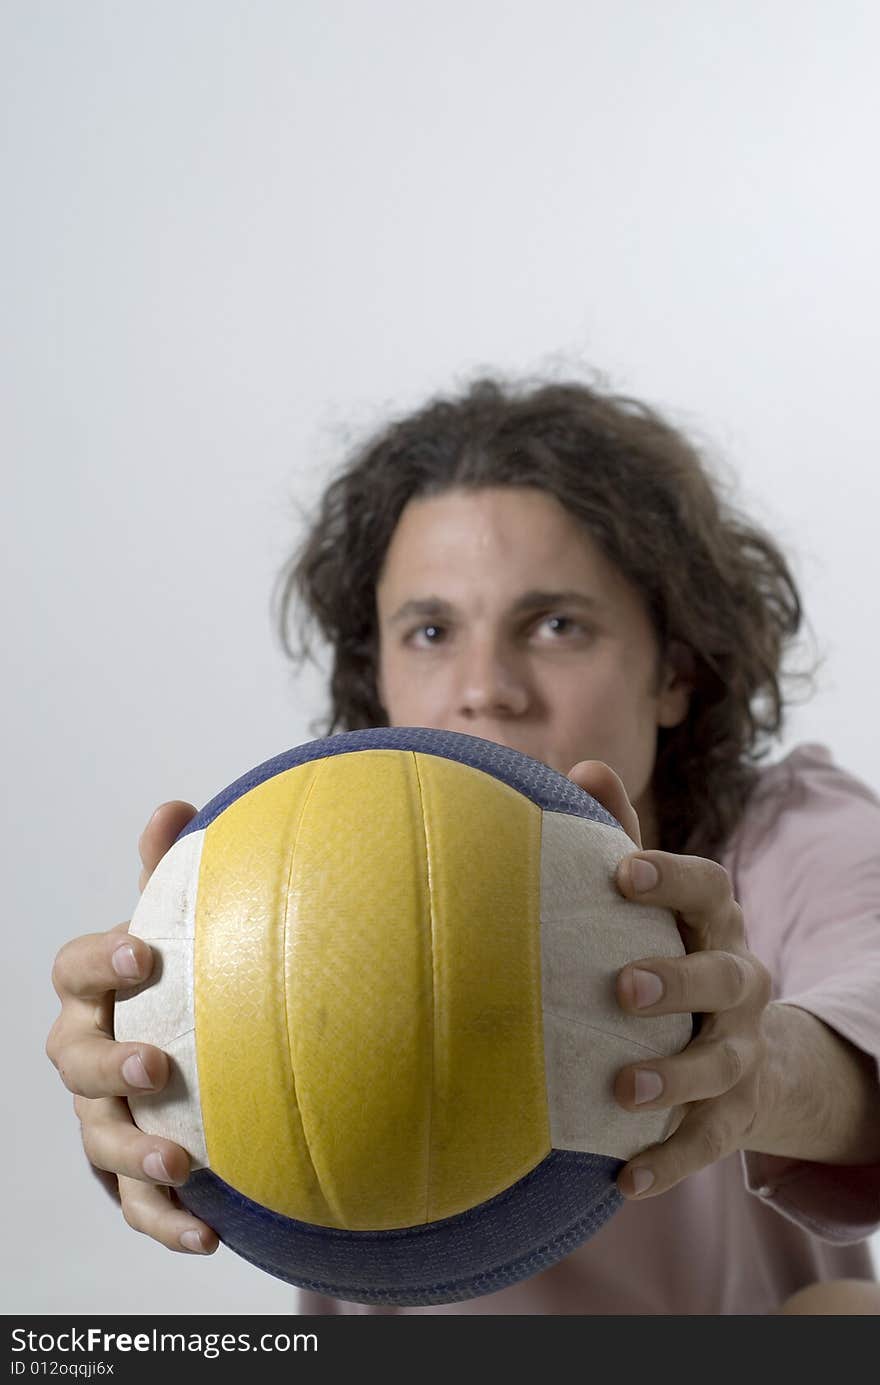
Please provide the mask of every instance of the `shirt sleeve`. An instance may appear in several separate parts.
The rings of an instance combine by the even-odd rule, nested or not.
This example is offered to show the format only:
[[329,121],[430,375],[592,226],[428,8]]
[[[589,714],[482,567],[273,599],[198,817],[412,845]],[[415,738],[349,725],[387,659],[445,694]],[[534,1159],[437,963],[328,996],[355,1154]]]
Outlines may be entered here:
[[[866,784],[834,764],[826,748],[809,744],[798,749],[773,771],[768,791],[760,794],[732,867],[736,892],[744,913],[749,943],[774,977],[774,999],[808,1011],[872,1058],[877,1076],[878,1120],[880,1116],[880,800]],[[780,1213],[825,1241],[841,1244],[864,1240],[880,1228],[880,1167],[837,1166],[748,1152],[741,1154],[746,1188]]]

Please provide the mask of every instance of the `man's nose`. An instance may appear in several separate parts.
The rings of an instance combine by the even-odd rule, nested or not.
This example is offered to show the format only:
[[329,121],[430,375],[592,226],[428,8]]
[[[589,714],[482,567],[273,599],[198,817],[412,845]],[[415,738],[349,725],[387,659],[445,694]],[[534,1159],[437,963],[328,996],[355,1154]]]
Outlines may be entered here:
[[456,695],[459,714],[467,719],[489,716],[521,716],[527,711],[531,699],[527,669],[523,661],[515,652],[498,643],[480,642],[463,651],[458,672]]

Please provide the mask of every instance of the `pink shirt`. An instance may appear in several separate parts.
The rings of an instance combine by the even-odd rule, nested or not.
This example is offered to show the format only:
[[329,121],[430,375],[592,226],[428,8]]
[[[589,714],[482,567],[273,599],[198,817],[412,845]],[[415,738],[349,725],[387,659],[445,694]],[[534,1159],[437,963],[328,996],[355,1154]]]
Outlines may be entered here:
[[[566,1314],[589,1315],[766,1314],[806,1283],[834,1278],[875,1278],[867,1238],[880,1227],[880,1170],[821,1165],[757,1154],[735,1154],[688,1178],[668,1192],[640,1204],[627,1202],[592,1239],[550,1269],[495,1294],[460,1303],[420,1308],[379,1308],[343,1302],[298,1289],[298,1314]],[[774,997],[806,1009],[880,1062],[880,800],[865,784],[833,763],[826,748],[809,743],[762,772],[743,821],[722,858],[744,913],[749,945],[774,977]]]

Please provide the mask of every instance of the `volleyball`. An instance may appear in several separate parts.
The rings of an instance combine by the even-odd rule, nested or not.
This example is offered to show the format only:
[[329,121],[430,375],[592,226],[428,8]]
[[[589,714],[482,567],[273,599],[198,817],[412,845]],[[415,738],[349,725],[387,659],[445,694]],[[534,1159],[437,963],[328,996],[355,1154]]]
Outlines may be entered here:
[[615,999],[619,968],[641,958],[684,954],[672,913],[624,900],[614,882],[618,862],[636,846],[606,809],[567,778],[517,751],[471,736],[419,728],[378,728],[335,735],[296,747],[253,769],[212,799],[186,827],[150,877],[130,925],[158,954],[152,982],[117,997],[115,1038],[154,1044],[170,1055],[172,1075],[163,1092],[128,1097],[135,1123],[188,1149],[193,1171],[178,1195],[237,1255],[286,1282],[349,1301],[391,1305],[440,1304],[490,1293],[550,1266],[593,1235],[623,1203],[614,1179],[625,1160],[672,1133],[676,1112],[626,1112],[613,1100],[613,1077],[627,1062],[678,1052],[691,1038],[690,1016],[629,1017]]

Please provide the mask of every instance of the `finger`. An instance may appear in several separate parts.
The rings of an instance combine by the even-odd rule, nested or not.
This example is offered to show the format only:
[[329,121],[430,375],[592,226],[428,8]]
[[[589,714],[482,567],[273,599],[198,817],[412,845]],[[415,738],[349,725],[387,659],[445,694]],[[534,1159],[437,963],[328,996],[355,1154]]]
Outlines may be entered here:
[[142,1043],[118,1043],[102,1035],[90,1034],[75,1038],[62,1028],[51,1040],[52,1050],[49,1055],[69,1091],[87,1098],[127,1095],[161,1090],[166,1084],[169,1076],[169,1059],[160,1049]]
[[146,942],[128,933],[128,922],[106,932],[84,935],[64,945],[57,955],[52,972],[52,983],[61,1001],[71,997],[96,1000],[110,992],[139,984],[150,976],[154,962],[152,950]]
[[668,1059],[660,1059],[623,1068],[615,1077],[614,1094],[618,1104],[630,1111],[662,1109],[722,1096],[740,1083],[750,1065],[751,1044],[747,1041],[723,1037],[711,1041],[697,1040],[680,1054]]
[[616,875],[618,887],[625,896],[636,901],[670,909],[678,915],[680,922],[693,931],[696,946],[702,949],[730,950],[731,946],[746,947],[742,910],[734,898],[729,873],[718,863],[706,858],[651,851],[625,857],[620,864]]
[[120,1200],[124,1217],[129,1226],[145,1234],[173,1251],[208,1254],[216,1250],[219,1243],[216,1233],[206,1224],[186,1211],[167,1190],[120,1176],[119,1183]]
[[81,1120],[83,1145],[89,1161],[97,1168],[142,1181],[167,1185],[181,1186],[189,1176],[190,1160],[186,1150],[170,1141],[144,1133],[134,1124],[127,1102],[120,1098],[107,1098],[89,1101],[79,1098],[77,1108]]
[[721,1100],[710,1105],[699,1104],[688,1111],[675,1133],[663,1143],[644,1150],[622,1169],[617,1180],[618,1189],[625,1197],[642,1199],[665,1192],[683,1179],[733,1153],[739,1147],[735,1131],[743,1126],[724,1113]]
[[625,832],[640,847],[641,837],[638,816],[628,797],[624,784],[614,770],[604,762],[592,760],[578,762],[570,771],[567,777],[591,795],[618,821]]
[[160,805],[153,814],[140,837],[138,845],[143,867],[140,878],[141,890],[160,861],[174,843],[182,830],[199,811],[191,804],[175,800]]
[[758,985],[757,967],[750,956],[740,956],[729,952],[701,951],[677,958],[655,958],[641,959],[629,964],[618,973],[616,991],[619,1004],[626,1012],[650,1015],[681,1013],[701,1014],[722,1012],[744,1004],[763,995],[763,988]]

